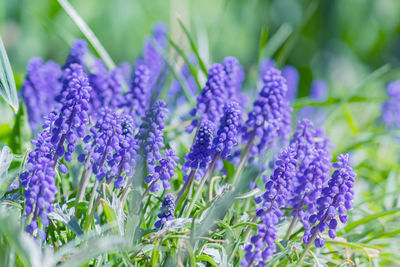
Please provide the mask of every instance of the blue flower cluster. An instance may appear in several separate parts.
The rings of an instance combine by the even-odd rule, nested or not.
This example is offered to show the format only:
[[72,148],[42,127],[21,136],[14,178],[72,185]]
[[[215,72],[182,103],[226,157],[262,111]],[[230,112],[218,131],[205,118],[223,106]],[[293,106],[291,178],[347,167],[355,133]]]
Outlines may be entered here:
[[159,220],[155,223],[155,227],[158,228],[162,228],[165,224],[168,221],[174,218],[175,206],[175,198],[173,194],[167,194],[163,201],[162,202],[161,211],[158,215]]
[[350,158],[348,154],[342,154],[337,157],[337,162],[333,164],[333,168],[337,168],[333,173],[331,178],[326,186],[322,190],[322,195],[316,200],[317,204],[317,208],[314,214],[309,219],[309,223],[314,226],[310,229],[305,231],[303,240],[306,244],[315,240],[316,247],[323,247],[325,242],[323,238],[319,235],[329,228],[329,238],[336,238],[336,228],[338,224],[337,218],[342,223],[347,223],[347,211],[352,209],[354,194],[353,187],[356,175],[349,163]]
[[29,61],[27,68],[27,74],[21,90],[21,96],[26,106],[29,119],[30,126],[33,131],[37,130],[39,125],[43,122],[44,116],[48,114],[55,106],[54,98],[60,91],[62,86],[60,81],[62,73],[60,66],[56,62],[50,61],[44,63],[41,58],[34,58]]
[[268,145],[274,142],[278,137],[287,138],[290,133],[291,114],[290,116],[291,109],[288,105],[289,103],[286,97],[287,87],[285,78],[282,76],[280,71],[274,68],[270,68],[265,75],[263,79],[264,85],[257,100],[253,103],[253,109],[249,114],[246,123],[245,132],[243,138],[246,140],[254,139],[254,144],[252,148],[252,154],[258,154],[264,152]]
[[168,149],[164,151],[165,157],[160,160],[159,161],[159,165],[156,166],[153,173],[147,177],[146,178],[146,183],[150,184],[151,182],[155,182],[151,190],[155,192],[159,191],[160,187],[160,183],[157,183],[160,179],[164,189],[167,190],[170,188],[169,180],[174,176],[175,172],[174,170],[177,166],[177,162],[179,159],[176,155],[174,150],[170,149]]
[[223,60],[222,64],[224,68],[226,74],[225,85],[229,100],[230,99],[237,101],[241,100],[241,103],[246,104],[246,97],[245,95],[241,94],[242,86],[245,77],[243,68],[235,57],[229,56]]
[[263,266],[263,263],[271,258],[276,249],[276,246],[275,242],[279,218],[283,216],[282,208],[286,205],[288,199],[293,190],[292,186],[296,173],[296,165],[295,154],[292,148],[283,151],[276,162],[276,168],[265,186],[266,192],[260,197],[256,197],[255,202],[262,205],[256,209],[256,215],[262,220],[258,225],[258,233],[251,238],[251,243],[245,247],[245,257],[242,262],[242,266]]
[[387,128],[391,130],[395,129],[400,128],[400,80],[399,80],[392,82],[387,85],[387,93],[389,97],[389,98],[382,106],[382,119]]
[[89,101],[91,88],[89,84],[88,78],[81,65],[76,64],[72,64],[64,70],[63,79],[63,88],[59,95],[55,98],[62,106],[59,114],[54,124],[54,128],[52,131],[51,141],[56,150],[55,161],[59,158],[63,157],[68,162],[72,160],[72,152],[74,152],[78,138],[84,137],[86,133],[86,128],[89,122],[89,117],[88,113],[89,107]]
[[208,120],[212,121],[217,122],[223,113],[223,107],[225,103],[228,98],[227,92],[225,87],[226,73],[222,64],[214,63],[212,67],[209,70],[208,79],[204,88],[201,93],[197,98],[197,104],[196,108],[191,111],[190,114],[194,118],[197,114],[200,119],[194,119],[191,124],[187,129],[187,132],[191,133],[198,125],[199,120],[200,121]]
[[73,44],[70,49],[70,51],[65,63],[63,67],[63,69],[67,68],[72,64],[78,64],[82,66],[84,69],[85,64],[84,61],[84,57],[88,52],[88,48],[87,43],[85,40],[81,39],[77,39]]
[[286,96],[287,99],[291,102],[292,102],[296,99],[298,90],[300,76],[298,71],[295,67],[290,65],[287,65],[282,68],[282,74],[285,78],[287,81],[287,86],[288,90]]
[[[147,168],[148,176],[153,176],[155,171],[155,167],[158,161],[162,160],[162,155],[160,150],[165,147],[163,136],[164,123],[167,112],[166,105],[164,101],[158,99],[153,105],[150,110],[148,110],[139,129],[136,139],[139,141],[140,153],[143,154]],[[146,180],[149,182],[150,180]]]
[[230,155],[233,148],[235,146],[238,144],[238,135],[241,119],[241,110],[239,105],[236,101],[232,101],[225,105],[224,110],[223,116],[221,117],[219,127],[216,136],[213,141],[213,145],[216,152],[221,154],[221,159],[226,159]]

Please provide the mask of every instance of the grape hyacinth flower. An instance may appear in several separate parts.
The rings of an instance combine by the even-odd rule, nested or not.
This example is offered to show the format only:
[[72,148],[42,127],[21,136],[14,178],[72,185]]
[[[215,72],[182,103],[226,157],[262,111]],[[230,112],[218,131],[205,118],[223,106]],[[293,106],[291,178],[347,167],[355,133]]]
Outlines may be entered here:
[[382,108],[382,120],[388,129],[391,130],[396,129],[400,127],[400,80],[396,80],[398,81],[390,82],[387,86],[387,93],[389,97],[387,101],[383,103]]
[[[35,147],[28,155],[26,166],[25,164],[26,170],[20,176],[22,186],[24,190],[25,206],[25,219],[28,225],[25,230],[33,235],[37,229],[37,234],[42,240],[46,240],[46,234],[42,229],[38,229],[39,225],[39,221],[46,228],[49,224],[48,214],[52,211],[52,204],[55,200],[57,189],[55,178],[56,173],[54,169],[55,165],[53,158],[54,150],[51,141],[54,119],[54,114],[50,114],[45,122],[43,131],[39,133],[32,143]],[[29,215],[33,214],[32,219],[28,223]]]
[[62,72],[60,67],[57,63],[50,61],[44,63],[41,58],[34,58],[29,61],[27,68],[27,74],[21,90],[21,95],[27,109],[30,127],[33,131],[37,130],[39,125],[43,122],[44,116],[50,112],[55,105],[54,97],[60,92],[62,86],[60,82]]
[[158,228],[163,228],[166,222],[174,218],[175,206],[175,199],[173,194],[167,194],[162,202],[161,211],[158,215],[159,220],[155,223],[155,227]]
[[[153,105],[150,110],[147,111],[142,123],[136,136],[136,138],[139,142],[140,149],[140,153],[143,154],[143,158],[145,161],[147,168],[148,176],[153,176],[155,171],[155,167],[158,161],[160,161],[162,157],[160,150],[164,147],[163,130],[165,126],[164,123],[166,115],[168,111],[165,107],[166,105],[164,101],[158,99]],[[149,183],[151,181],[145,180]]]
[[[78,64],[72,64],[64,70],[63,77],[63,88],[59,95],[55,99],[62,105],[60,113],[54,123],[54,128],[52,132],[51,142],[55,148],[56,153],[53,160],[56,162],[58,158],[63,158],[68,162],[72,160],[72,156],[71,153],[74,152],[78,138],[83,138],[86,133],[86,128],[89,123],[89,118],[88,114],[90,94],[91,89],[88,78],[82,66]],[[64,144],[66,140],[68,144]]]
[[261,80],[263,80],[263,78],[269,69],[270,70],[272,68],[276,68],[276,62],[272,59],[264,59],[260,62],[259,67],[259,73],[258,73]]
[[98,110],[104,107],[108,107],[114,109],[122,105],[123,103],[122,86],[124,79],[122,72],[118,67],[110,71],[108,71],[105,65],[102,60],[96,59],[93,64],[91,68],[91,72],[89,75],[89,81],[92,88],[92,94],[90,100],[91,105],[91,109],[94,111]]
[[234,99],[232,100],[238,101],[242,95],[240,93],[242,88],[242,84],[244,79],[244,72],[243,68],[235,57],[229,56],[224,58],[222,64],[226,73],[225,85],[229,100],[230,99]]
[[71,64],[78,64],[85,68],[84,57],[88,52],[87,42],[85,40],[81,39],[76,39],[70,49],[70,51],[63,68],[64,69],[68,68]]
[[338,219],[343,223],[347,223],[347,211],[353,208],[353,200],[354,194],[353,187],[356,175],[356,174],[348,163],[350,159],[349,154],[342,154],[337,157],[337,162],[332,164],[335,169],[326,187],[322,191],[322,195],[317,200],[317,208],[315,213],[309,219],[309,223],[314,226],[309,230],[305,231],[303,240],[305,244],[311,245],[315,240],[316,247],[323,247],[325,242],[323,238],[319,235],[327,229],[329,229],[328,233],[330,238],[335,238]]
[[245,257],[241,264],[244,266],[263,266],[264,263],[272,257],[276,249],[275,238],[276,240],[277,226],[279,218],[283,216],[283,212],[282,208],[285,207],[292,191],[292,182],[296,174],[296,166],[295,153],[291,147],[285,150],[280,154],[276,163],[276,167],[265,187],[266,191],[262,196],[255,199],[256,204],[262,204],[256,209],[256,214],[261,220],[257,227],[258,230],[256,235],[251,238],[251,244],[248,244],[245,248]]
[[212,121],[217,122],[223,113],[223,107],[227,100],[228,96],[225,86],[226,74],[224,68],[221,64],[215,63],[209,70],[209,75],[205,87],[197,98],[197,104],[196,108],[191,111],[190,114],[193,118],[197,115],[199,119],[193,119],[191,125],[187,128],[187,132],[191,133],[196,126],[197,128],[199,120],[200,121],[208,120]]
[[149,82],[150,76],[148,67],[142,63],[138,62],[137,63],[132,79],[132,82],[130,87],[130,91],[125,95],[125,102],[124,106],[126,110],[126,113],[132,114],[135,122],[135,126],[138,126],[141,118],[144,116],[150,104],[151,92]]
[[152,34],[150,38],[146,38],[144,46],[143,57],[143,63],[149,68],[150,82],[149,86],[151,91],[154,90],[158,82],[162,84],[165,74],[162,73],[165,64],[164,59],[162,53],[167,50],[168,42],[168,26],[163,23],[156,23],[153,27]]
[[177,166],[177,162],[179,159],[176,155],[174,150],[170,149],[168,149],[164,151],[164,155],[166,156],[160,160],[159,161],[159,165],[156,166],[153,174],[146,177],[146,182],[147,184],[154,183],[151,189],[153,192],[157,192],[160,188],[160,185],[156,182],[161,181],[162,184],[164,189],[164,190],[168,190],[170,187],[169,180],[174,176],[175,172],[174,170]]
[[298,71],[295,67],[290,65],[287,65],[282,68],[282,75],[284,76],[287,81],[287,86],[288,90],[286,94],[287,99],[291,102],[293,102],[297,96],[299,81],[300,76]]
[[238,134],[241,118],[241,112],[238,102],[232,101],[225,105],[224,110],[224,114],[220,121],[220,125],[217,132],[216,136],[213,141],[214,150],[218,153],[220,153],[222,159],[226,159],[230,155],[233,148],[235,146],[238,144]]
[[248,144],[252,145],[251,150],[253,154],[259,154],[264,152],[267,146],[280,137],[284,139],[290,135],[290,124],[291,116],[290,114],[292,109],[288,106],[289,102],[286,98],[287,87],[285,78],[282,76],[280,71],[274,68],[270,68],[265,75],[263,79],[264,85],[259,95],[259,98],[253,103],[253,110],[249,113],[244,132],[243,138],[248,141]]

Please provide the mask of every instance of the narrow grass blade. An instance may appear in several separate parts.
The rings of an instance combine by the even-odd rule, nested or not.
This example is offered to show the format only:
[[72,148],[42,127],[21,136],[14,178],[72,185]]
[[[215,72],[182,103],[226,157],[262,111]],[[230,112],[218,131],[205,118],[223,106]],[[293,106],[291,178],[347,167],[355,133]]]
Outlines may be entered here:
[[204,73],[207,78],[208,76],[208,72],[206,67],[205,64],[201,58],[197,48],[188,30],[181,20],[179,19],[178,18],[178,22],[184,32],[190,43],[192,49],[195,54],[196,55],[201,69]]
[[293,31],[292,27],[288,24],[283,24],[275,33],[270,39],[268,43],[266,43],[265,52],[265,58],[272,58],[272,57],[276,52],[283,44],[289,37],[292,33]]
[[14,78],[10,63],[1,37],[0,38],[0,94],[4,99],[12,108],[15,113],[18,112],[19,104],[16,87]]
[[82,18],[77,12],[70,4],[67,0],[58,0],[58,1],[62,7],[71,18],[81,31],[91,44],[100,57],[101,57],[109,69],[111,69],[115,68],[115,64],[107,52],[93,32]]
[[259,45],[258,56],[258,62],[260,61],[263,56],[262,55],[263,52],[267,44],[268,38],[269,37],[268,28],[264,27],[261,30]]
[[359,226],[360,225],[367,223],[378,218],[384,217],[387,216],[400,212],[400,208],[396,208],[396,209],[391,210],[373,214],[369,216],[363,218],[359,220],[348,224],[344,229],[345,232],[348,232],[353,229]]

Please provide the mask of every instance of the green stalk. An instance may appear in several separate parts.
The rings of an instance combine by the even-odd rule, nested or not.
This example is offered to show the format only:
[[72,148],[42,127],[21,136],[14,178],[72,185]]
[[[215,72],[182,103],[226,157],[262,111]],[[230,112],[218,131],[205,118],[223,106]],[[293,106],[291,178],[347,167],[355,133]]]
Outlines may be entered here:
[[293,230],[298,217],[298,213],[297,211],[295,216],[294,216],[288,229],[284,239],[282,240],[287,241],[288,241],[291,234]]
[[255,136],[255,130],[253,130],[253,133],[252,133],[248,142],[245,148],[244,153],[240,161],[237,169],[232,179],[232,185],[236,185],[238,181],[238,179],[241,174],[248,159],[250,152],[250,150],[254,142]]
[[205,183],[208,178],[212,173],[215,167],[215,165],[219,158],[221,153],[219,151],[214,157],[207,171],[200,182],[200,183],[191,202],[187,212],[187,216],[189,216],[194,206],[196,201],[200,194]]
[[309,249],[310,249],[318,235],[319,231],[320,230],[316,229],[308,243],[301,256],[299,261],[297,262],[296,266],[297,266],[301,267],[305,257]]
[[197,170],[198,169],[192,169],[189,175],[189,176],[185,182],[184,186],[183,187],[179,193],[177,198],[176,200],[177,206],[178,206],[184,194],[188,188],[191,184],[194,178],[195,174]]

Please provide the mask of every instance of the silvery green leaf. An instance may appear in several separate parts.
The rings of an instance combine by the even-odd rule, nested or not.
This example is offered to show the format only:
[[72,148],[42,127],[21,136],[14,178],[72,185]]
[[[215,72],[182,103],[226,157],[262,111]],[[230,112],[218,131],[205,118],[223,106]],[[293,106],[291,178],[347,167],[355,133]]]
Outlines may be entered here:
[[0,94],[4,99],[12,108],[14,112],[18,112],[19,105],[16,87],[13,74],[7,54],[1,37],[0,38]]
[[61,208],[57,202],[53,207],[53,209],[51,213],[49,213],[49,217],[53,218],[53,219],[61,222],[68,226],[75,234],[79,235],[83,234],[83,232],[75,216],[74,217],[75,210],[76,209],[72,208],[68,210],[67,205],[68,204],[64,204]]
[[215,248],[207,247],[204,250],[203,248],[203,253],[208,255],[211,256],[216,263],[221,264],[222,260],[219,250]]
[[188,228],[190,225],[192,220],[187,218],[179,218],[171,220],[165,222],[164,227],[157,233],[162,234],[168,232],[172,232],[177,230],[181,228]]
[[13,159],[13,155],[10,152],[10,148],[7,146],[5,146],[1,149],[0,154],[0,177],[2,177],[4,173],[5,175]]

